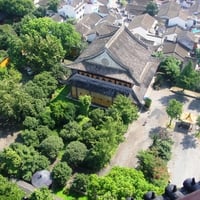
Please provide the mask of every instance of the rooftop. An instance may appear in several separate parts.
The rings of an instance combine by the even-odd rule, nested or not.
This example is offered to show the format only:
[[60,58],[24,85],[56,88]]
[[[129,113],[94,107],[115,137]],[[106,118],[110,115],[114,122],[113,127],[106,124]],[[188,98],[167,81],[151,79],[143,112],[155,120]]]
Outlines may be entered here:
[[139,15],[134,17],[132,21],[130,23],[128,27],[131,30],[138,27],[141,27],[147,30],[151,29],[154,24],[156,21],[153,17],[148,14],[142,14],[144,15]]

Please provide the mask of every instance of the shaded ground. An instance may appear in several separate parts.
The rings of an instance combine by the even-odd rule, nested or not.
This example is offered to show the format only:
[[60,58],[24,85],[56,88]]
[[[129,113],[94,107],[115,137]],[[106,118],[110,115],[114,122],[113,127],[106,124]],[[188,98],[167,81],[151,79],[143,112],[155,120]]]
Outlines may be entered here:
[[[138,151],[147,149],[151,144],[152,142],[150,138],[149,137],[150,130],[153,131],[157,126],[165,127],[165,126],[167,122],[167,117],[164,107],[163,109],[163,105],[159,100],[163,95],[163,97],[167,95],[168,95],[169,91],[168,89],[164,89],[159,91],[155,91],[150,88],[147,94],[147,96],[153,99],[150,111],[141,113],[139,119],[131,124],[126,134],[126,138],[124,142],[120,144],[116,152],[116,153],[111,160],[109,164],[109,165],[99,172],[99,175],[105,175],[112,167],[117,166],[129,167],[133,167],[137,166],[137,158],[136,158]],[[165,105],[166,103],[164,102],[169,100],[167,99],[163,99],[162,101]]]
[[[143,150],[148,148],[152,141],[149,138],[149,134],[153,133],[158,127],[166,127],[169,121],[168,117],[165,111],[168,103],[170,99],[174,98],[180,101],[184,104],[184,111],[192,113],[198,115],[200,111],[200,100],[196,100],[192,98],[183,96],[176,94],[172,93],[168,88],[164,88],[158,91],[153,90],[150,88],[146,95],[152,99],[152,105],[150,111],[148,112],[141,113],[139,119],[131,124],[126,134],[126,140],[120,145],[108,166],[99,172],[100,175],[104,175],[109,172],[110,169],[115,166],[131,167],[135,167],[137,164],[137,160],[136,156],[139,150]],[[173,140],[174,141],[172,159],[168,164],[168,168],[171,176],[171,182],[181,188],[183,181],[187,178],[194,177],[198,180],[200,180],[200,172],[199,168],[200,164],[200,148],[199,141],[195,138],[194,133],[187,134],[187,132],[179,129],[175,126],[174,130],[169,130]],[[143,126],[145,121],[147,125]]]
[[15,142],[18,138],[20,131],[19,132],[19,127],[11,126],[9,126],[3,127],[1,125],[0,130],[0,151],[1,151],[6,147],[8,147],[11,143]]

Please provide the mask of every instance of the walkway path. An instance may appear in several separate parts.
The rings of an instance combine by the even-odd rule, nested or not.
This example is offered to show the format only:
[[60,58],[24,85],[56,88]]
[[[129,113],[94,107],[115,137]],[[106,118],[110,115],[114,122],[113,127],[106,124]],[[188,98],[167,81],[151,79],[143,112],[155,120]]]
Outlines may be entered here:
[[[166,95],[165,93],[168,92],[168,89],[165,89],[160,92],[156,91],[149,89],[148,93],[146,94],[150,97],[153,97],[155,101],[152,102],[151,110],[148,112],[141,113],[138,120],[132,123],[129,127],[127,132],[125,136],[126,137],[124,142],[120,144],[115,154],[108,165],[103,169],[99,172],[99,175],[104,175],[109,172],[110,169],[115,166],[131,167],[135,167],[137,164],[137,159],[136,157],[139,151],[147,149],[150,145],[152,141],[149,137],[149,132],[153,131],[155,128],[165,126],[167,120],[167,116],[164,109],[162,104],[157,101],[160,99],[161,94]],[[146,124],[144,127],[144,122],[146,122]]]
[[[109,172],[110,169],[115,166],[131,167],[135,167],[137,164],[137,158],[136,158],[138,151],[142,150],[147,149],[151,142],[149,136],[156,128],[161,127],[165,127],[168,123],[168,117],[165,111],[168,103],[170,99],[174,98],[184,104],[184,112],[190,112],[197,115],[200,114],[200,101],[193,98],[187,97],[173,93],[167,88],[157,91],[150,89],[146,95],[152,99],[152,104],[150,112],[141,113],[139,119],[131,124],[126,134],[126,138],[124,142],[120,144],[115,154],[109,164],[109,165],[99,172],[100,175],[104,175]],[[181,132],[176,129],[170,131],[174,142],[171,161],[168,164],[168,168],[170,172],[171,178],[171,182],[181,188],[183,181],[187,178],[195,177],[197,181],[200,180],[200,172],[199,168],[200,164],[200,143],[195,137],[192,133],[188,134]],[[145,126],[142,125],[145,121],[147,122]]]

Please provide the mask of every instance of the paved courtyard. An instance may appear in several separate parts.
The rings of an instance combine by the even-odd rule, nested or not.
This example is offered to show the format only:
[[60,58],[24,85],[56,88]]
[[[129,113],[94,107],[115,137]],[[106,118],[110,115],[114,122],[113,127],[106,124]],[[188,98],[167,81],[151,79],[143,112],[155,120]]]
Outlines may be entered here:
[[[136,156],[138,151],[147,149],[151,143],[151,139],[149,139],[149,135],[157,128],[162,127],[166,127],[169,121],[168,117],[165,110],[168,103],[170,99],[174,98],[184,103],[184,111],[193,113],[197,115],[200,113],[200,100],[196,100],[192,98],[182,96],[172,93],[168,88],[164,88],[158,91],[156,91],[151,88],[148,91],[146,96],[150,97],[152,100],[152,105],[150,111],[148,112],[141,113],[139,119],[131,124],[126,134],[126,138],[124,142],[120,144],[115,154],[107,167],[106,167],[98,174],[104,175],[114,166],[135,167],[137,164],[137,160]],[[200,143],[195,137],[193,133],[187,134],[183,132],[177,132],[177,128],[170,130],[170,134],[171,134],[174,142],[172,159],[168,164],[169,171],[171,176],[171,182],[181,188],[183,180],[187,178],[194,177],[198,180],[200,180],[200,172],[199,168],[200,164]],[[147,124],[144,127],[144,122]]]

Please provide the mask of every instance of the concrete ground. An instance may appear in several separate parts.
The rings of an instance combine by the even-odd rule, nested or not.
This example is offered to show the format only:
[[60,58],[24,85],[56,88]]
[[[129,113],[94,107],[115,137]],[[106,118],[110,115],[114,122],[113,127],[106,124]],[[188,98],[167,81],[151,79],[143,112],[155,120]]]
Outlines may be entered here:
[[[152,142],[150,138],[149,139],[149,134],[153,133],[157,128],[162,127],[167,127],[169,120],[165,110],[168,103],[170,99],[174,98],[180,101],[184,104],[184,111],[193,113],[197,115],[200,113],[200,100],[195,99],[178,95],[173,93],[167,88],[163,88],[158,91],[156,91],[150,88],[146,95],[152,99],[152,103],[150,111],[141,113],[139,119],[131,124],[125,136],[126,137],[124,142],[120,144],[115,154],[108,165],[104,169],[99,172],[99,175],[106,175],[113,166],[134,167],[137,165],[137,160],[136,156],[138,151],[147,149]],[[187,178],[194,177],[198,180],[200,180],[200,172],[199,168],[200,164],[200,148],[199,141],[195,138],[194,133],[187,134],[179,130],[176,125],[174,128],[169,130],[173,140],[174,141],[172,157],[171,161],[168,164],[169,171],[171,176],[171,182],[181,188],[183,181]],[[144,127],[144,122],[147,124]]]

